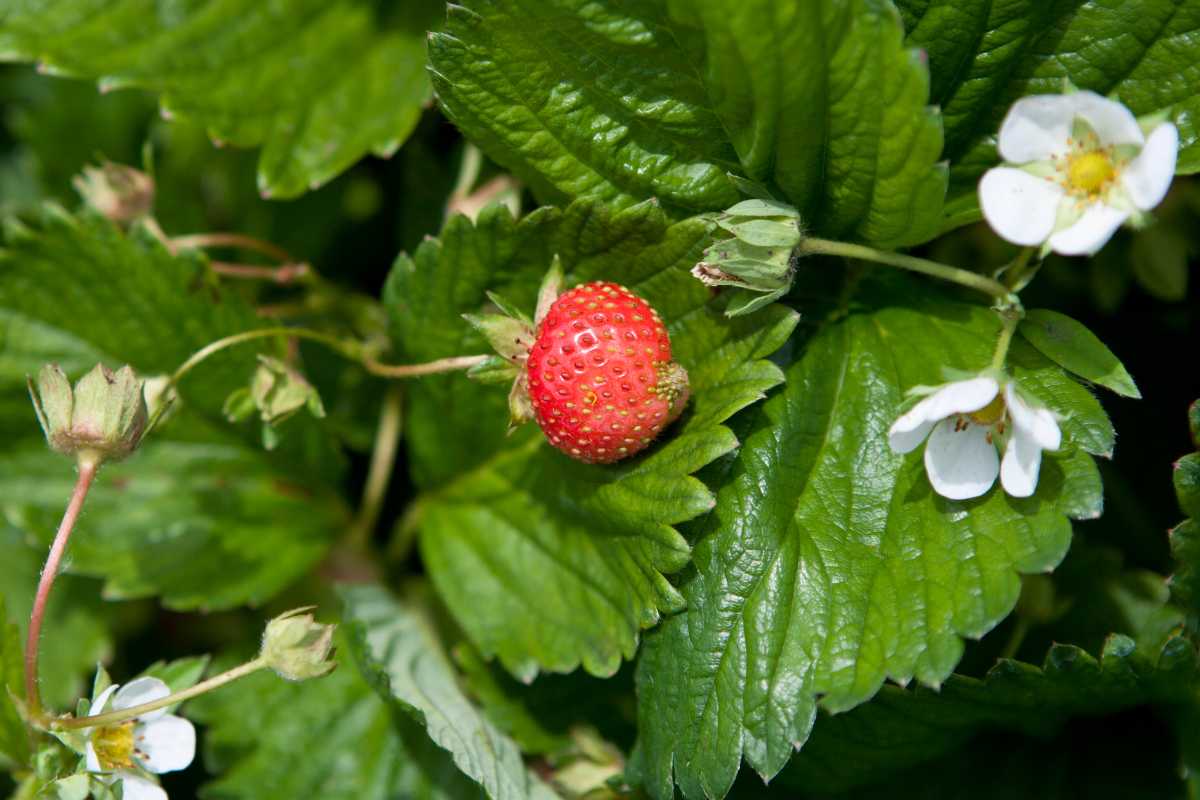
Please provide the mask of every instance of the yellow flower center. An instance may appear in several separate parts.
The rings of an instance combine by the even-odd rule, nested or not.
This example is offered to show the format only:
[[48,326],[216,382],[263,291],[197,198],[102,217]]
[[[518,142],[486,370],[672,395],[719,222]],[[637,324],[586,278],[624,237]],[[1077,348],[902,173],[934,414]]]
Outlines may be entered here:
[[1005,403],[1002,395],[999,394],[986,406],[967,415],[971,421],[978,425],[988,427],[992,426],[999,422],[1003,419],[1006,409]]
[[1098,193],[1116,176],[1116,169],[1109,154],[1103,151],[1090,151],[1072,155],[1069,159],[1067,170],[1067,181],[1070,187],[1084,194],[1093,195]]
[[135,751],[134,721],[130,720],[122,723],[98,728],[91,734],[91,741],[101,766],[104,770],[128,769],[133,767],[133,755]]

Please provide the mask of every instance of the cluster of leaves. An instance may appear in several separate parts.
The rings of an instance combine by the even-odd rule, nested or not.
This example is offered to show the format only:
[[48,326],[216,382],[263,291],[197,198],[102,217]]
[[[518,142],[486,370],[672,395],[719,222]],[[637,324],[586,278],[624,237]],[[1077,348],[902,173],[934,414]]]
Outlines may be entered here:
[[[207,357],[179,382],[177,409],[128,462],[106,468],[91,495],[46,624],[44,697],[54,707],[71,706],[85,668],[112,657],[129,675],[180,648],[252,649],[257,607],[327,599],[341,607],[340,669],[299,686],[259,673],[184,708],[206,727],[204,797],[493,798],[804,796],[965,793],[966,768],[998,771],[997,738],[1016,754],[1003,791],[1022,793],[1029,772],[1060,770],[1038,793],[1070,792],[1074,763],[1043,752],[1076,719],[1140,713],[1158,727],[1162,766],[1200,768],[1199,537],[1194,518],[1174,529],[1171,597],[1139,549],[1078,543],[1072,521],[1100,518],[1116,432],[1090,386],[1141,396],[1123,365],[1084,325],[1054,310],[1029,311],[1007,356],[1009,374],[1060,415],[1065,447],[1046,457],[1036,495],[951,502],[931,492],[919,455],[892,453],[886,435],[909,389],[989,364],[1002,322],[985,304],[910,276],[880,275],[817,257],[801,263],[790,295],[741,316],[689,273],[718,235],[708,217],[752,193],[794,205],[807,232],[888,249],[920,246],[979,218],[974,183],[996,160],[992,135],[1013,99],[1071,84],[1119,96],[1136,114],[1171,113],[1181,126],[1180,173],[1200,170],[1200,0],[1064,3],[939,0],[469,0],[384,7],[355,0],[167,7],[142,0],[49,0],[0,11],[0,56],[54,73],[155,92],[168,126],[145,101],[95,96],[42,76],[0,75],[27,106],[10,123],[0,168],[5,223],[0,261],[0,579],[7,605],[0,646],[0,679],[20,697],[20,639],[38,566],[74,480],[68,465],[41,443],[24,380],[49,360],[76,376],[98,361],[165,376],[209,343],[284,321],[385,349],[388,361],[418,363],[484,351],[484,340],[461,317],[486,309],[492,292],[529,309],[544,271],[557,257],[570,285],[600,278],[626,284],[660,312],[693,391],[684,416],[641,457],[604,468],[571,462],[530,428],[505,436],[505,393],[454,374],[426,376],[404,387],[403,446],[388,493],[352,511],[390,446],[379,381],[319,346],[266,337]],[[64,195],[71,141],[87,116],[99,141],[132,159],[148,134],[158,165],[155,216],[126,228]],[[224,225],[295,247],[325,275],[292,287],[238,283],[165,235]],[[457,160],[453,132],[418,120],[434,91],[444,114],[498,168],[520,179],[541,207],[520,216],[497,204],[438,226]],[[1164,300],[1185,296],[1188,202],[1175,199],[1166,224],[1131,239],[1133,273]],[[17,777],[56,775],[11,702],[0,697],[0,759]],[[1001,262],[973,228],[935,242],[972,266]],[[1198,518],[1197,455],[1179,461],[1175,484],[1185,513]],[[206,149],[205,139],[261,148],[258,160]],[[267,451],[254,424],[230,423],[258,411],[269,425]],[[412,137],[391,164],[350,165],[369,153],[388,156]],[[1154,791],[1182,792],[1173,776],[1154,776]],[[1127,754],[1116,774],[1143,775]]]

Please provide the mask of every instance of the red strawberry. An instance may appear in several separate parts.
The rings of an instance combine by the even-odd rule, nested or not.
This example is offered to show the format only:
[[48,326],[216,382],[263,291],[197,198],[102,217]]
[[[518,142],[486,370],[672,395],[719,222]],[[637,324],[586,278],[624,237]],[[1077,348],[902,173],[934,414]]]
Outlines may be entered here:
[[535,418],[550,443],[570,457],[589,463],[612,463],[641,451],[680,414],[689,396],[686,370],[671,360],[670,336],[657,313],[642,299],[621,285],[607,282],[588,283],[557,296],[561,275],[556,263],[543,285],[534,323],[496,297],[491,297],[507,314],[466,318],[484,333],[502,356],[475,373],[483,380],[514,378],[510,407],[514,424]]
[[612,463],[642,450],[681,412],[688,395],[686,371],[671,361],[670,339],[660,317],[645,301],[617,283],[592,282],[568,291],[554,302],[538,326],[537,335],[526,362],[526,380],[536,420],[552,445],[574,458],[590,463]]

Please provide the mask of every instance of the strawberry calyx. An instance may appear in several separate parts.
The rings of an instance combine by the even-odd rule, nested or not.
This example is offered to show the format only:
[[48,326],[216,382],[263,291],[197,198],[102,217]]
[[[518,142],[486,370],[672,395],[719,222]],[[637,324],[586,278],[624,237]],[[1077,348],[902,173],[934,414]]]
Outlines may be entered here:
[[509,432],[535,418],[524,367],[536,335],[536,327],[557,298],[563,281],[563,274],[560,259],[556,256],[539,289],[536,311],[533,319],[502,297],[492,292],[486,294],[501,313],[481,314],[464,314],[463,318],[484,336],[497,354],[469,370],[467,376],[482,383],[511,383],[509,398],[510,421]]

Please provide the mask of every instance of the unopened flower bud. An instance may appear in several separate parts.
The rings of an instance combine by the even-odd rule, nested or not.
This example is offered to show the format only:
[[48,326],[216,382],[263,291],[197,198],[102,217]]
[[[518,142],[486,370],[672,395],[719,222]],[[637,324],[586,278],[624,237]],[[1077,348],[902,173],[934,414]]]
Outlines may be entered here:
[[703,260],[693,268],[692,274],[708,286],[728,286],[746,290],[752,294],[739,296],[726,308],[726,315],[733,316],[749,313],[770,303],[782,296],[789,290],[794,272],[792,254],[802,237],[797,211],[790,206],[770,200],[746,200],[710,218],[723,233],[704,251]]
[[263,432],[264,445],[271,450],[278,441],[275,427],[304,407],[315,417],[324,418],[325,411],[318,392],[295,368],[276,358],[260,355],[258,367],[249,386],[238,389],[229,395],[224,405],[224,412],[227,418],[235,422],[246,419],[257,411],[264,425]]
[[114,222],[126,224],[149,215],[153,207],[155,189],[153,179],[145,173],[125,165],[105,162],[98,167],[86,166],[81,174],[74,178],[73,185],[86,203]]
[[316,623],[309,606],[291,610],[271,620],[266,626],[260,656],[264,663],[286,680],[299,681],[326,675],[336,667],[336,663],[332,658],[333,653],[332,642],[336,625]]
[[118,460],[130,454],[138,445],[145,431],[148,417],[143,392],[143,383],[128,365],[114,372],[99,364],[71,387],[64,372],[55,364],[43,366],[36,380],[30,379],[28,383],[36,413],[51,447],[60,453],[77,456],[81,460]]

